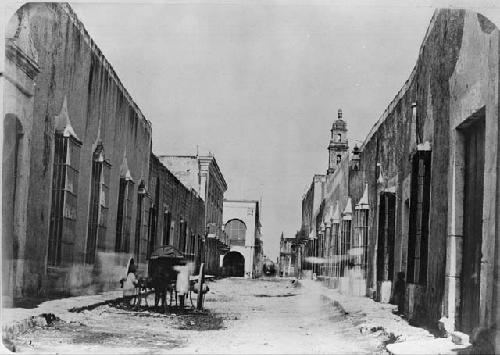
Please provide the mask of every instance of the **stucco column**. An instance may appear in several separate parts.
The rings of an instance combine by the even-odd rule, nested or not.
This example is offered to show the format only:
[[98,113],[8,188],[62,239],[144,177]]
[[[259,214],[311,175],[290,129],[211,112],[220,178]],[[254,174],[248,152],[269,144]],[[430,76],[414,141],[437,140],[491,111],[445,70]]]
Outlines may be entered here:
[[457,311],[460,309],[460,302],[462,263],[463,233],[463,209],[464,187],[464,155],[463,138],[460,133],[455,130],[450,130],[450,136],[448,186],[448,233],[446,243],[445,289],[444,305],[443,309],[445,317],[441,321],[445,329],[449,332],[454,331],[456,327],[458,319]]
[[[2,225],[3,235],[2,242],[4,279],[7,283],[2,286],[14,297],[22,297],[22,289],[24,280],[25,254],[28,202],[28,192],[30,169],[31,134],[33,118],[34,94],[34,80],[39,71],[37,53],[30,38],[27,12],[23,12],[22,16],[15,16],[11,18],[7,27],[6,42],[1,45],[2,85],[2,106],[4,110],[3,114],[2,137],[6,134],[10,140],[4,140],[5,147],[2,151],[3,166],[2,175],[3,188],[2,203],[2,211],[9,215],[2,213],[2,218],[8,215],[8,221],[3,221]],[[9,132],[3,132],[3,127],[9,127]]]

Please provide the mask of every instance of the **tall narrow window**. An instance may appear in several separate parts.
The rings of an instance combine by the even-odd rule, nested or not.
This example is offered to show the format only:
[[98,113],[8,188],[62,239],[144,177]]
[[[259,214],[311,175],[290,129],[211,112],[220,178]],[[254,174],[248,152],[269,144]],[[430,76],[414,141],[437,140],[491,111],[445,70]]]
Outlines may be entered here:
[[60,265],[62,260],[62,249],[63,237],[67,229],[75,228],[76,220],[76,209],[79,161],[81,142],[71,136],[66,137],[59,133],[55,133],[54,165],[52,181],[52,199],[49,232],[48,259],[48,264],[52,266]]
[[171,213],[169,212],[164,212],[163,219],[163,245],[170,245],[171,241],[170,239],[171,227]]
[[427,265],[429,218],[430,196],[431,158],[431,151],[418,151],[414,156],[412,162],[412,171],[410,201],[410,220],[408,250],[408,263],[407,278],[408,282],[425,284],[427,275]]
[[138,263],[140,259],[141,252],[140,248],[141,244],[140,242],[142,234],[141,232],[142,228],[143,218],[143,205],[144,199],[146,192],[145,186],[142,180],[138,187],[137,198],[136,224],[135,235],[134,250],[136,258],[136,262]]
[[395,228],[395,205],[396,201],[395,194],[386,192],[380,195],[378,232],[377,251],[377,280],[379,281],[392,280],[394,272],[394,250]]
[[100,144],[96,149],[93,155],[91,173],[90,200],[88,224],[87,238],[86,255],[86,263],[91,264],[95,263],[95,256],[97,245],[96,245],[98,233],[101,201],[101,186],[103,182],[103,166],[104,158],[102,146]]
[[347,276],[345,274],[348,264],[348,257],[351,246],[351,219],[343,219],[341,226],[341,242],[340,251],[341,255],[340,276]]
[[92,167],[89,213],[87,232],[87,241],[85,259],[86,264],[93,264],[95,261],[97,249],[104,250],[106,231],[107,227],[108,203],[109,178],[111,165],[105,160],[103,147],[100,143],[93,154]]
[[352,239],[352,248],[355,250],[354,255],[354,269],[361,274],[363,278],[366,278],[367,266],[367,251],[368,229],[368,216],[369,210],[367,209],[356,207],[355,220],[354,235]]
[[130,249],[130,232],[133,186],[133,180],[121,177],[119,184],[119,189],[117,213],[116,231],[115,252],[124,252],[128,253]]
[[147,252],[148,257],[152,254],[156,245],[156,240],[157,218],[157,210],[155,206],[154,206],[149,209],[148,237],[148,254]]
[[187,223],[181,218],[179,225],[180,226],[179,231],[179,247],[178,249],[182,252],[186,251],[185,250],[186,243],[186,239]]

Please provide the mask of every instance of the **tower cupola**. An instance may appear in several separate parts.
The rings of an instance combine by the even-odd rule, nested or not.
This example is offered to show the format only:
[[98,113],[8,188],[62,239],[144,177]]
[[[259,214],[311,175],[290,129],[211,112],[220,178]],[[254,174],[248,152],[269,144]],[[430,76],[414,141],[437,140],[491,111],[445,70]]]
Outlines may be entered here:
[[347,125],[343,118],[343,113],[341,108],[338,111],[337,119],[333,122],[331,130],[331,137],[330,142],[328,147],[329,155],[329,164],[327,172],[328,175],[333,173],[341,162],[344,157],[348,155]]

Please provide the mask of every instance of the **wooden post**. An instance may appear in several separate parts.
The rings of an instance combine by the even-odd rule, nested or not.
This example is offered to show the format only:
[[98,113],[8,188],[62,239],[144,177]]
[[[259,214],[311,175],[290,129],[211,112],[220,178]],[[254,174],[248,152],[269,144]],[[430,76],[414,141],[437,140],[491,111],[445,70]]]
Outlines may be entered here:
[[197,304],[197,310],[202,310],[203,308],[203,294],[204,274],[204,263],[201,263],[200,268],[198,279],[198,283],[199,289],[198,287]]

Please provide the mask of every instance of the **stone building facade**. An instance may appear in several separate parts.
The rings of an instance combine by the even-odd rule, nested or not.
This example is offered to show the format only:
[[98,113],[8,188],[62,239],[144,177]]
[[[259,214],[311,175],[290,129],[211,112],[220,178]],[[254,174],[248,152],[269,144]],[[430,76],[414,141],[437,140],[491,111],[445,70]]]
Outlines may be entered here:
[[145,241],[147,257],[159,246],[172,245],[184,254],[187,259],[191,260],[198,266],[202,261],[202,257],[205,232],[205,203],[194,189],[189,189],[170,171],[165,167],[155,155],[151,154],[149,181],[149,193],[152,203],[149,208],[148,231]]
[[285,238],[282,232],[280,240],[280,255],[278,260],[279,272],[279,276],[284,277],[296,277],[297,275],[298,259],[300,259],[300,254],[297,253],[296,238]]
[[[494,24],[480,14],[463,10],[436,10],[420,49],[417,63],[409,78],[372,129],[359,149],[355,148],[327,178],[323,206],[315,220],[316,233],[326,235],[318,253],[328,261],[321,272],[329,284],[351,293],[362,293],[379,301],[388,302],[394,300],[394,283],[404,272],[405,292],[405,313],[411,321],[436,327],[440,324],[450,331],[457,330],[470,334],[479,327],[493,327],[500,318],[499,216],[497,207],[500,200],[498,150],[500,33]],[[344,217],[350,217],[350,227],[343,229]],[[340,223],[340,234],[335,231],[335,223]]]
[[254,200],[224,200],[224,229],[229,239],[229,244],[230,250],[222,259],[222,264],[225,274],[231,276],[239,276],[249,278],[259,277],[261,273],[261,261],[263,252],[263,248],[261,236],[260,211],[259,202]]
[[220,270],[220,256],[225,254],[229,250],[228,245],[228,240],[223,228],[223,198],[224,194],[227,189],[227,185],[222,173],[215,159],[212,155],[204,156],[188,156],[160,155],[159,159],[187,188],[195,190],[205,202],[205,221],[206,233],[204,253],[203,258],[206,268],[206,272],[213,275],[218,275]]
[[163,225],[160,219],[159,203],[172,209],[172,221],[177,222],[180,215],[187,221],[186,236],[204,234],[204,205],[200,203],[197,193],[182,187],[151,154],[151,126],[120,81],[113,69],[67,3],[32,3],[22,6],[10,20],[6,33],[6,53],[2,96],[4,100],[3,191],[2,205],[3,299],[6,307],[18,299],[34,296],[78,294],[116,287],[123,276],[128,258],[136,257],[140,275],[146,276],[149,247],[157,242]]

